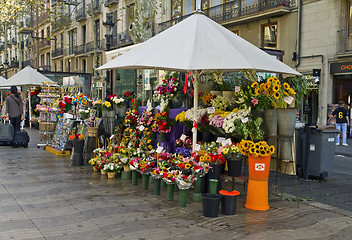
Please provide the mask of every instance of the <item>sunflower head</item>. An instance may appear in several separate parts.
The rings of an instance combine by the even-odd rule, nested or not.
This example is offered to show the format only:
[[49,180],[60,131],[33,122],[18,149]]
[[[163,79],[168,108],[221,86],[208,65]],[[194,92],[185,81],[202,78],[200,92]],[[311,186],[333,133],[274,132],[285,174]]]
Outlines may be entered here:
[[258,82],[253,82],[251,85],[252,88],[256,88],[258,86]]
[[258,95],[261,93],[261,89],[259,88],[255,88],[255,94]]
[[270,87],[270,83],[265,83],[263,87],[264,91],[268,91]]
[[287,90],[291,87],[290,86],[289,84],[285,82],[286,83],[283,83],[284,88]]
[[280,90],[280,86],[277,84],[276,83],[273,87],[273,91],[276,92]]
[[278,99],[280,97],[280,93],[278,92],[274,92],[274,94],[273,95],[275,99]]
[[289,88],[288,91],[291,95],[295,95],[297,93],[293,90],[295,89]]

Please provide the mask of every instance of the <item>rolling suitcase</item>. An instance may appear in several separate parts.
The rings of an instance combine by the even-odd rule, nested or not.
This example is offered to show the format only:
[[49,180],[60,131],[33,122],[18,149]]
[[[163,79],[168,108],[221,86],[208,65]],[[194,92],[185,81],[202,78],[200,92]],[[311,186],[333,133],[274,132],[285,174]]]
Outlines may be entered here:
[[14,135],[14,128],[12,124],[8,122],[3,122],[5,123],[0,123],[0,145],[11,145],[13,141]]
[[24,130],[22,129],[19,131],[17,131],[13,139],[13,147],[17,147],[22,146],[25,148],[27,148],[30,140],[28,133]]

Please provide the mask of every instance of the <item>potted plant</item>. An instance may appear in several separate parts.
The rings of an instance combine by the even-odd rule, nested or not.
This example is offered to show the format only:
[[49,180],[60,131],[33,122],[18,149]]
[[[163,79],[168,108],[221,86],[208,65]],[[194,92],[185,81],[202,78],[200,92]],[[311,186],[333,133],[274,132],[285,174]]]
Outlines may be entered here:
[[109,179],[114,179],[116,175],[117,172],[121,171],[121,167],[118,163],[114,162],[110,162],[110,163],[105,164],[103,168],[104,171],[106,172]]
[[219,152],[221,152],[227,161],[228,171],[229,176],[236,177],[241,175],[242,165],[242,156],[238,148],[235,144],[228,144],[224,146],[220,148],[219,147]]

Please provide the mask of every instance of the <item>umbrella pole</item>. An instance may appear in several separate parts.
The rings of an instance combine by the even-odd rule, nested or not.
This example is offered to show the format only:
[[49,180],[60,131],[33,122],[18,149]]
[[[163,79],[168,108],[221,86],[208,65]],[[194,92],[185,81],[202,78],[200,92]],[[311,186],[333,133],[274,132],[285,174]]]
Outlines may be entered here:
[[203,72],[203,70],[199,72],[197,71],[191,71],[192,77],[193,75],[194,85],[194,105],[193,122],[193,126],[192,130],[193,136],[192,148],[192,152],[195,152],[195,147],[197,143],[197,121],[198,103],[198,78]]
[[30,87],[28,93],[28,98],[29,110],[29,114],[28,112],[29,118],[29,125],[31,129],[31,116],[32,118],[31,113],[31,109],[32,111],[31,106],[31,102],[30,91]]

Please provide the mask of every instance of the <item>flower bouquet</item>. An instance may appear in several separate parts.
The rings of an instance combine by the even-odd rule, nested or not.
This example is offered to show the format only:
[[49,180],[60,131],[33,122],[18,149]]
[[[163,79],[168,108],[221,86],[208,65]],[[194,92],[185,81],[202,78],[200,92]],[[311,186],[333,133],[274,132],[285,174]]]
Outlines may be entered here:
[[238,147],[242,155],[247,156],[252,155],[256,157],[263,157],[270,156],[275,152],[275,148],[273,145],[269,146],[267,142],[263,141],[262,141],[255,143],[253,141],[247,140],[243,140],[239,143]]
[[157,102],[159,102],[162,100],[170,100],[168,101],[175,99],[177,96],[177,88],[179,83],[178,82],[177,77],[177,73],[168,72],[168,73],[162,81],[161,84],[156,86],[156,89],[153,94],[153,100]]
[[104,101],[102,104],[102,108],[103,110],[112,111],[113,109],[113,107],[110,101]]
[[109,100],[113,103],[118,107],[122,107],[124,104],[124,99],[122,98],[120,98],[116,95],[114,94],[109,96]]
[[69,136],[69,140],[80,140],[78,141],[84,140],[84,135],[82,134],[73,134]]
[[129,102],[131,102],[135,96],[135,93],[133,92],[128,91],[124,93],[124,99]]

